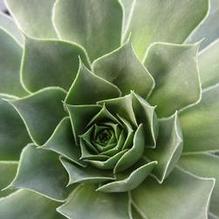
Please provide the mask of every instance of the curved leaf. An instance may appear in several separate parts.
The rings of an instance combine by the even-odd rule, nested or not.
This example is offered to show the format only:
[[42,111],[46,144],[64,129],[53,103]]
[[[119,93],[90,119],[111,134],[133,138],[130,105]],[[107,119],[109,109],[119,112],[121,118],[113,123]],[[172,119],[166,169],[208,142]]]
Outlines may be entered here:
[[4,96],[0,95],[0,148],[0,160],[18,160],[22,149],[26,144],[30,142],[30,139],[24,124],[19,116],[16,111],[10,104],[3,100],[3,98],[7,98],[8,100],[8,96]]
[[63,41],[55,40],[39,40],[28,38],[26,38],[21,71],[21,77],[27,89],[33,92],[45,87],[52,86],[58,86],[68,90],[70,86],[75,78],[79,67],[79,56],[84,64],[89,68],[89,62],[86,53],[83,48],[75,44],[68,43]]
[[22,50],[21,48],[13,38],[6,32],[2,29],[0,27],[0,81],[0,93],[5,93],[18,96],[23,96],[27,93],[22,86],[20,82],[20,75],[19,77],[20,70],[20,66],[22,54]]
[[204,218],[202,219],[207,219],[208,209],[210,198],[214,185],[214,179],[199,178],[178,169],[175,169],[169,177],[165,180],[163,184],[158,184],[155,179],[149,178],[136,189],[131,192],[133,201],[137,208],[143,213],[146,218],[155,219],[159,218],[166,219],[175,218],[186,219],[190,218],[197,219]]
[[157,105],[156,113],[161,117],[166,117],[172,115],[175,111],[185,107],[193,103],[198,101],[200,97],[200,84],[198,72],[197,61],[197,55],[198,45],[184,45],[176,44],[156,43],[149,48],[147,56],[145,61],[145,65],[154,78],[156,83],[156,86],[149,98],[149,102],[153,105]]
[[119,47],[121,39],[122,23],[122,8],[117,0],[105,1],[101,0],[80,1],[82,0],[68,0],[64,1],[58,0],[55,5],[54,12],[54,22],[57,32],[61,38],[67,40],[81,44],[88,52],[89,57],[92,61],[97,58]]
[[55,88],[48,88],[41,90],[26,97],[20,99],[14,100],[9,101],[14,107],[18,112],[22,118],[29,132],[31,139],[37,144],[41,145],[45,143],[45,142],[50,136],[60,121],[65,115],[65,113],[63,109],[62,102],[65,96],[65,92],[62,89],[53,87]]
[[24,43],[24,37],[21,32],[18,28],[15,23],[11,18],[11,17],[1,12],[0,13],[0,28],[5,30],[9,34],[21,45],[25,44]]
[[[203,50],[202,51],[199,55],[198,62],[199,60],[200,77],[203,89],[204,88],[206,88],[216,84],[219,83],[219,66],[218,62],[219,54],[219,40],[217,40],[206,48],[207,49]],[[218,13],[219,15],[219,10]]]
[[217,156],[212,155],[208,154],[193,154],[195,155],[190,155],[182,156],[179,162],[179,166],[192,173],[203,177],[214,177],[216,180],[215,186],[212,195],[210,205],[210,211],[214,214],[219,217],[219,208],[218,210],[219,202],[219,173],[218,169],[219,165],[219,157]]
[[60,204],[44,197],[36,193],[29,191],[24,190],[20,190],[16,192],[6,197],[7,198],[0,199],[0,216],[5,219],[11,219],[13,218],[20,219],[64,219],[64,217],[56,212],[56,209]]
[[30,36],[38,38],[57,38],[55,31],[53,27],[52,21],[51,16],[52,18],[52,8],[54,4],[55,0],[27,0],[29,1],[23,0],[5,0],[6,4],[8,7],[18,26],[24,33]]
[[3,189],[7,186],[9,185],[9,184],[13,179],[16,173],[16,171],[18,163],[13,161],[0,161],[0,192],[0,197],[1,197],[5,196],[9,194],[14,190],[7,190],[1,191]]
[[168,176],[174,168],[180,157],[183,149],[183,142],[181,130],[179,122],[177,112],[176,114],[169,118],[170,119],[161,120],[159,123],[159,132],[157,141],[157,145],[155,149],[146,149],[144,153],[146,157],[150,159],[151,160],[156,160],[158,161],[158,165],[154,168],[154,173],[159,182],[162,183]]
[[143,58],[147,47],[152,43],[161,41],[165,42],[178,43],[182,43],[206,15],[208,10],[208,0],[179,1],[177,0],[167,0],[163,1],[159,0],[137,0],[134,7],[129,27],[126,33],[126,38],[131,32],[131,41],[139,57]]
[[129,219],[128,210],[128,196],[126,193],[114,194],[113,193],[109,194],[95,191],[95,187],[92,185],[88,185],[84,184],[75,189],[72,194],[64,205],[60,206],[57,210],[66,217],[70,219],[85,219],[89,214],[89,219],[101,219],[105,218],[110,219]]
[[203,92],[201,101],[196,105],[185,110],[180,113],[180,122],[182,127],[184,139],[184,148],[183,152],[210,151],[219,150],[219,143],[218,145],[219,139],[218,131],[219,123],[219,83],[217,86],[204,90]]
[[81,166],[85,166],[84,165],[80,160],[80,149],[78,145],[76,145],[74,139],[72,129],[69,118],[64,118],[58,125],[55,130],[51,137],[48,140],[41,148],[51,150],[69,159],[73,162]]
[[134,189],[140,185],[151,172],[154,167],[156,166],[157,162],[158,161],[154,161],[152,162],[151,162],[141,166],[135,170],[129,175],[126,178],[117,180],[103,185],[98,188],[97,191],[104,192],[126,192]]
[[66,187],[68,180],[68,176],[65,170],[61,164],[57,155],[53,152],[37,148],[35,145],[27,145],[22,152],[16,176],[10,185],[12,187],[32,190],[40,193],[45,196],[49,197],[56,200],[64,200],[67,196],[69,191]]
[[120,96],[120,92],[118,88],[117,87],[96,75],[91,72],[81,63],[80,68],[79,66],[79,71],[70,89],[69,90],[65,100],[66,103],[71,104],[78,104],[76,105],[85,104],[94,104],[98,101],[111,98],[118,97]]
[[94,73],[112,83],[116,85],[121,91],[123,95],[129,94],[131,90],[135,91],[136,93],[145,98],[148,96],[154,86],[154,82],[152,77],[144,66],[137,58],[132,47],[130,42],[125,44],[125,45],[109,54],[106,55],[96,60],[93,64],[93,69]]

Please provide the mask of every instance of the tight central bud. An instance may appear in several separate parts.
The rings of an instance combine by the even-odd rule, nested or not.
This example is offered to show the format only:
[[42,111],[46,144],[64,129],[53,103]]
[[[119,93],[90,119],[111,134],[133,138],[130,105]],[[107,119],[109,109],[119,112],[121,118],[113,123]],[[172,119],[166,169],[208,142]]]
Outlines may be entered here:
[[112,130],[106,129],[104,129],[102,130],[97,133],[95,141],[100,144],[102,145],[106,145],[112,137]]

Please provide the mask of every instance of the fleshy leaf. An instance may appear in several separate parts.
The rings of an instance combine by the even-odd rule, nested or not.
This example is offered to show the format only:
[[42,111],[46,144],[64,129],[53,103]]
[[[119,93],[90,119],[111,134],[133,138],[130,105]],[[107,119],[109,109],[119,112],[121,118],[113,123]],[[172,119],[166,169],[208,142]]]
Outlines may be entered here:
[[210,0],[210,10],[209,10],[207,18],[205,18],[204,22],[202,22],[199,26],[189,37],[186,41],[189,42],[193,42],[193,43],[198,41],[203,40],[200,47],[202,49],[206,47],[215,40],[219,37],[219,25],[218,21],[219,17],[219,1],[217,0]]
[[77,183],[88,182],[93,183],[97,183],[107,181],[115,179],[114,178],[110,172],[99,170],[95,168],[89,167],[87,167],[83,168],[73,164],[68,161],[64,159],[60,159],[62,163],[69,175],[69,185]]
[[145,61],[145,65],[154,78],[156,83],[156,86],[152,94],[149,99],[149,102],[153,105],[157,105],[156,111],[159,117],[165,117],[169,116],[178,110],[198,101],[200,97],[200,84],[198,72],[197,61],[197,55],[198,45],[182,45],[176,44],[156,43],[149,48],[147,56]]
[[28,38],[26,38],[21,72],[21,76],[26,88],[33,92],[48,86],[58,86],[68,90],[73,81],[76,76],[77,72],[79,68],[79,56],[84,64],[89,68],[89,62],[86,53],[83,48],[77,45],[62,41],[56,40],[39,40]]
[[103,185],[98,188],[97,191],[106,192],[126,192],[134,189],[140,185],[151,172],[154,167],[155,167],[157,163],[158,162],[154,161],[152,162],[151,162],[141,166],[132,172],[126,178],[119,180],[114,181]]
[[73,162],[79,165],[84,166],[83,162],[80,161],[80,149],[78,145],[76,145],[74,139],[72,129],[69,118],[64,118],[59,124],[52,135],[45,144],[42,148],[45,149],[51,150],[69,159]]
[[1,197],[5,196],[11,193],[13,191],[7,190],[1,191],[3,189],[7,186],[9,185],[9,184],[13,179],[16,173],[17,165],[19,163],[12,161],[0,161],[0,198]]
[[94,73],[112,83],[116,85],[121,91],[123,95],[129,94],[131,90],[135,91],[136,93],[145,98],[146,98],[151,91],[154,86],[154,82],[152,77],[144,66],[137,58],[132,47],[130,42],[125,44],[125,45],[109,54],[106,55],[96,60],[93,64],[93,69]]
[[23,0],[5,0],[6,3],[19,28],[27,35],[38,38],[57,38],[55,31],[53,27],[52,21],[51,16],[52,18],[52,10],[55,0],[27,0],[29,1]]
[[218,145],[219,139],[218,131],[219,125],[219,83],[217,86],[204,90],[203,92],[201,101],[196,105],[185,110],[180,114],[180,122],[182,127],[184,139],[184,148],[183,152],[210,151],[219,150],[219,143]]
[[161,120],[159,123],[159,132],[157,141],[157,145],[155,149],[146,149],[145,152],[145,157],[149,158],[149,160],[156,160],[158,161],[158,165],[154,168],[154,173],[158,180],[162,183],[168,176],[174,168],[180,157],[183,149],[183,142],[181,130],[178,118],[177,113],[171,117],[167,119]]
[[120,46],[122,27],[122,7],[117,0],[106,1],[92,0],[87,1],[75,0],[65,0],[67,1],[58,0],[55,5],[54,12],[54,22],[57,32],[62,39],[78,43],[84,47],[88,52],[89,57],[92,61],[97,58],[111,51]]
[[22,50],[21,48],[13,38],[6,32],[2,29],[0,27],[0,81],[0,93],[6,93],[12,95],[20,96],[24,96],[27,93],[22,86],[20,82],[20,75],[19,77],[20,70],[20,66],[22,54]]
[[95,191],[95,186],[89,185],[84,184],[75,189],[65,204],[64,204],[57,209],[63,215],[70,219],[85,219],[89,214],[89,219],[101,219],[105,218],[110,219],[129,219],[128,210],[128,194],[126,193],[112,194],[114,193],[104,193]]
[[194,219],[199,219],[201,218],[206,219],[208,211],[209,200],[214,186],[214,179],[202,178],[196,177],[178,169],[175,169],[167,179],[162,183],[164,184],[159,184],[155,179],[149,178],[136,189],[131,192],[133,201],[137,208],[143,213],[146,218],[155,219],[161,218],[164,219],[176,218],[185,219],[191,218]]
[[13,218],[20,219],[64,219],[64,217],[56,212],[56,208],[60,205],[60,203],[53,201],[38,194],[30,191],[22,190],[20,190],[16,192],[6,197],[7,198],[0,199],[0,214],[2,218],[7,219],[15,219]]
[[38,148],[34,145],[27,145],[22,152],[16,176],[10,185],[12,187],[32,190],[40,193],[53,199],[58,200],[63,200],[67,197],[68,193],[68,189],[66,187],[68,180],[68,176],[65,170],[61,164],[58,157],[56,153]]
[[[199,61],[200,77],[203,89],[204,88],[206,88],[216,84],[219,83],[219,73],[218,75],[219,69],[219,65],[218,61],[219,53],[219,39],[209,46],[199,54]],[[218,4],[219,6],[219,1]],[[219,10],[218,13],[219,15]]]
[[26,129],[20,117],[17,113],[15,109],[8,103],[1,98],[9,98],[8,96],[4,96],[0,95],[0,148],[0,160],[18,160],[22,149],[26,144],[30,142],[30,138],[29,137]]
[[131,41],[136,51],[140,58],[143,58],[147,47],[154,42],[161,42],[182,43],[205,16],[208,10],[208,0],[179,1],[177,0],[167,0],[163,1],[157,0],[139,0],[141,1],[136,0],[129,26],[126,34],[126,38],[131,32]]
[[202,177],[214,177],[216,180],[215,186],[212,195],[210,205],[210,211],[214,214],[219,217],[219,207],[218,209],[219,203],[219,173],[218,169],[219,165],[219,157],[217,156],[212,155],[208,154],[193,154],[195,155],[190,155],[182,156],[179,162],[179,166],[192,173]]
[[65,115],[64,108],[63,110],[62,102],[65,96],[65,92],[62,89],[53,87],[55,88],[46,88],[21,99],[13,100],[9,101],[14,107],[18,112],[22,118],[29,132],[30,136],[35,143],[40,145],[45,143],[45,142],[50,136],[60,121]]
[[143,128],[142,124],[140,125],[139,125],[135,133],[133,141],[133,145],[118,161],[114,169],[114,171],[115,173],[127,169],[136,163],[142,156],[144,151],[145,145]]
[[11,17],[1,12],[0,13],[0,28],[5,30],[7,32],[16,40],[18,44],[23,45],[24,43],[24,38],[21,32],[18,28],[15,23],[11,18]]
[[118,97],[120,96],[120,92],[118,88],[109,82],[105,80],[94,74],[81,63],[78,74],[77,75],[71,87],[68,92],[65,102],[69,104],[78,104],[76,105],[85,104],[94,104],[98,101],[111,98]]

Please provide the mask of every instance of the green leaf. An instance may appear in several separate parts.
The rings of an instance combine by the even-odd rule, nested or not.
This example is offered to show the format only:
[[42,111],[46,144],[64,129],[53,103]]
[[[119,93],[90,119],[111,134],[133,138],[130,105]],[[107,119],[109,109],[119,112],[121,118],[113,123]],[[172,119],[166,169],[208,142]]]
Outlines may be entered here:
[[156,147],[156,141],[158,133],[158,124],[157,117],[155,112],[155,108],[157,107],[152,106],[149,104],[142,98],[138,95],[133,92],[132,93],[132,105],[135,115],[138,124],[142,123],[144,131],[145,141],[145,146],[153,148]]
[[105,218],[110,219],[129,219],[128,210],[128,195],[125,193],[114,194],[112,193],[104,193],[95,191],[95,187],[91,185],[82,185],[74,190],[72,194],[69,198],[66,203],[61,206],[57,209],[63,215],[70,219],[83,219],[88,217],[89,214],[89,219],[101,219]]
[[144,150],[145,146],[144,137],[143,126],[141,125],[143,124],[139,125],[134,135],[133,144],[131,148],[119,159],[114,169],[114,173],[119,172],[127,169],[136,163],[142,157]]
[[157,162],[158,161],[154,161],[152,162],[151,162],[141,166],[132,172],[126,177],[122,179],[107,183],[101,186],[97,189],[97,191],[104,192],[126,192],[134,189],[140,185],[151,172],[154,167],[156,166]]
[[65,170],[61,164],[58,157],[56,153],[38,148],[34,145],[27,145],[22,152],[16,175],[10,186],[11,187],[26,189],[30,190],[35,191],[56,200],[64,200],[67,196],[69,191],[66,187],[68,180],[68,176]]
[[211,213],[208,214],[208,219],[218,219],[219,217],[218,217]]
[[62,41],[56,40],[39,40],[28,38],[26,38],[25,42],[25,46],[22,65],[21,74],[22,79],[27,89],[33,92],[45,87],[52,86],[58,86],[68,90],[70,86],[75,78],[79,68],[79,56],[84,64],[89,68],[89,62],[86,53],[83,48],[77,45]]
[[161,218],[164,219],[176,218],[185,219],[191,218],[194,219],[199,219],[201,218],[206,219],[208,211],[209,200],[214,186],[214,179],[201,178],[187,173],[179,169],[175,169],[169,177],[162,184],[158,184],[156,180],[152,178],[149,178],[136,189],[131,192],[133,201],[137,208],[143,213],[146,218],[155,219]]
[[69,114],[73,130],[74,138],[75,138],[75,142],[78,143],[78,136],[84,133],[85,129],[90,121],[101,109],[101,107],[96,105],[66,105],[67,110]]
[[52,135],[48,140],[43,146],[42,148],[45,149],[51,150],[69,159],[73,162],[79,165],[84,166],[83,162],[80,161],[80,149],[78,145],[76,145],[74,139],[72,129],[70,122],[70,119],[65,117],[58,125]]
[[66,103],[71,104],[83,105],[86,104],[94,104],[98,101],[111,98],[118,97],[120,96],[120,92],[118,88],[109,82],[105,80],[94,74],[81,63],[80,66],[79,71],[70,89],[69,90],[65,100]]
[[6,3],[19,28],[26,34],[33,37],[40,38],[57,38],[52,22],[51,18],[52,16],[52,10],[55,0],[45,0],[47,1],[41,0],[28,0],[30,1],[22,0],[5,0]]
[[212,155],[208,154],[193,154],[195,155],[190,155],[182,156],[179,162],[179,166],[192,173],[202,177],[213,177],[216,179],[216,183],[212,194],[210,205],[210,211],[214,214],[219,217],[219,207],[218,209],[219,203],[219,173],[218,169],[219,165],[219,157],[217,156]]
[[149,160],[156,160],[158,161],[158,165],[154,168],[154,173],[159,182],[162,183],[168,176],[174,168],[180,157],[182,153],[183,147],[183,142],[181,130],[179,122],[177,113],[171,117],[167,119],[161,120],[159,123],[159,132],[157,141],[157,145],[155,149],[145,149],[145,157],[149,158]]
[[146,50],[149,45],[154,42],[161,42],[182,43],[205,16],[208,10],[208,0],[179,1],[177,0],[167,0],[163,1],[157,0],[142,0],[140,1],[135,1],[135,3],[129,27],[126,33],[126,39],[131,33],[131,41],[139,57],[143,58]]
[[26,144],[30,142],[30,138],[29,137],[26,129],[21,119],[14,108],[6,101],[3,100],[3,98],[8,99],[9,97],[10,96],[6,96],[0,95],[0,148],[0,160],[18,160],[22,149]]
[[116,85],[121,91],[123,95],[129,94],[131,90],[135,91],[136,93],[145,98],[149,95],[154,86],[154,82],[152,77],[142,63],[138,60],[132,47],[130,41],[123,46],[109,54],[106,55],[96,60],[93,64],[93,69],[94,73],[112,83]]
[[24,38],[21,32],[18,28],[15,23],[11,18],[11,17],[7,15],[4,13],[0,12],[0,28],[4,30],[16,40],[18,44],[23,45],[24,43]]
[[219,139],[218,131],[219,123],[219,83],[217,86],[204,90],[203,92],[201,101],[196,105],[185,110],[180,114],[180,122],[182,127],[184,139],[184,148],[183,152],[210,151],[219,150],[219,143],[218,145]]
[[99,0],[82,1],[78,0],[65,0],[67,1],[58,0],[55,5],[54,12],[54,22],[57,32],[62,39],[78,43],[86,49],[91,60],[92,61],[101,56],[111,51],[120,46],[122,26],[122,8],[118,1],[116,0],[107,1]]
[[28,130],[30,136],[33,141],[37,144],[41,145],[45,143],[45,142],[50,136],[60,121],[65,115],[65,113],[63,109],[62,102],[65,96],[65,92],[59,88],[54,87],[52,88],[46,88],[41,90],[26,97],[20,99],[14,100],[9,101],[14,107],[18,112],[22,118]]
[[7,190],[1,191],[3,189],[12,181],[16,173],[17,165],[19,163],[12,161],[0,161],[0,192],[0,197],[1,197],[5,196],[9,194],[14,190]]
[[158,105],[156,111],[159,117],[165,117],[169,116],[178,110],[198,101],[200,97],[200,84],[197,63],[197,53],[198,47],[196,44],[192,45],[168,44],[164,43],[156,43],[149,48],[147,56],[145,60],[145,65],[154,78],[156,83],[156,86],[152,94],[149,99],[149,102],[153,105]]
[[61,161],[63,165],[68,173],[69,177],[69,181],[68,185],[85,182],[96,183],[112,180],[114,179],[111,172],[99,170],[90,166],[91,167],[87,167],[83,168],[73,164],[68,161],[64,159],[61,159]]
[[203,89],[204,88],[206,88],[216,84],[219,83],[219,73],[218,75],[219,69],[219,65],[218,61],[219,53],[219,41],[216,41],[210,45],[204,50],[202,50],[202,51],[199,55],[198,62],[199,60],[200,77]]
[[64,219],[64,217],[60,215],[56,212],[56,209],[60,204],[31,191],[20,190],[16,192],[6,197],[7,198],[0,199],[0,214],[2,218],[7,219],[15,219],[13,218],[20,219]]
[[204,41],[201,44],[201,49],[205,48],[206,47],[215,40],[219,37],[219,23],[217,22],[219,18],[219,1],[217,0],[211,0],[209,1],[210,5],[210,9],[207,16],[204,20],[199,26],[191,35],[187,40],[187,42],[196,42],[202,40]]
[[2,29],[0,27],[0,52],[1,50],[0,57],[0,73],[1,71],[0,78],[0,93],[5,93],[18,96],[23,96],[27,93],[22,86],[20,82],[20,75],[19,77],[21,59],[22,55],[22,50],[21,48],[13,38],[6,32]]

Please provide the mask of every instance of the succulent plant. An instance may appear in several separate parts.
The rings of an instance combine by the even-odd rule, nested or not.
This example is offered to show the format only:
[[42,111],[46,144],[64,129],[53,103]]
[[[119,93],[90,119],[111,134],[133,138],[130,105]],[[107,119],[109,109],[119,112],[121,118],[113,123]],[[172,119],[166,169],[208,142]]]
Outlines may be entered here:
[[5,0],[12,18],[0,13],[0,190],[0,219],[7,219],[86,219],[219,219],[219,158],[215,152],[219,151],[219,65],[218,59],[219,49],[218,32],[219,0],[212,0],[210,5],[207,0],[82,0]]

